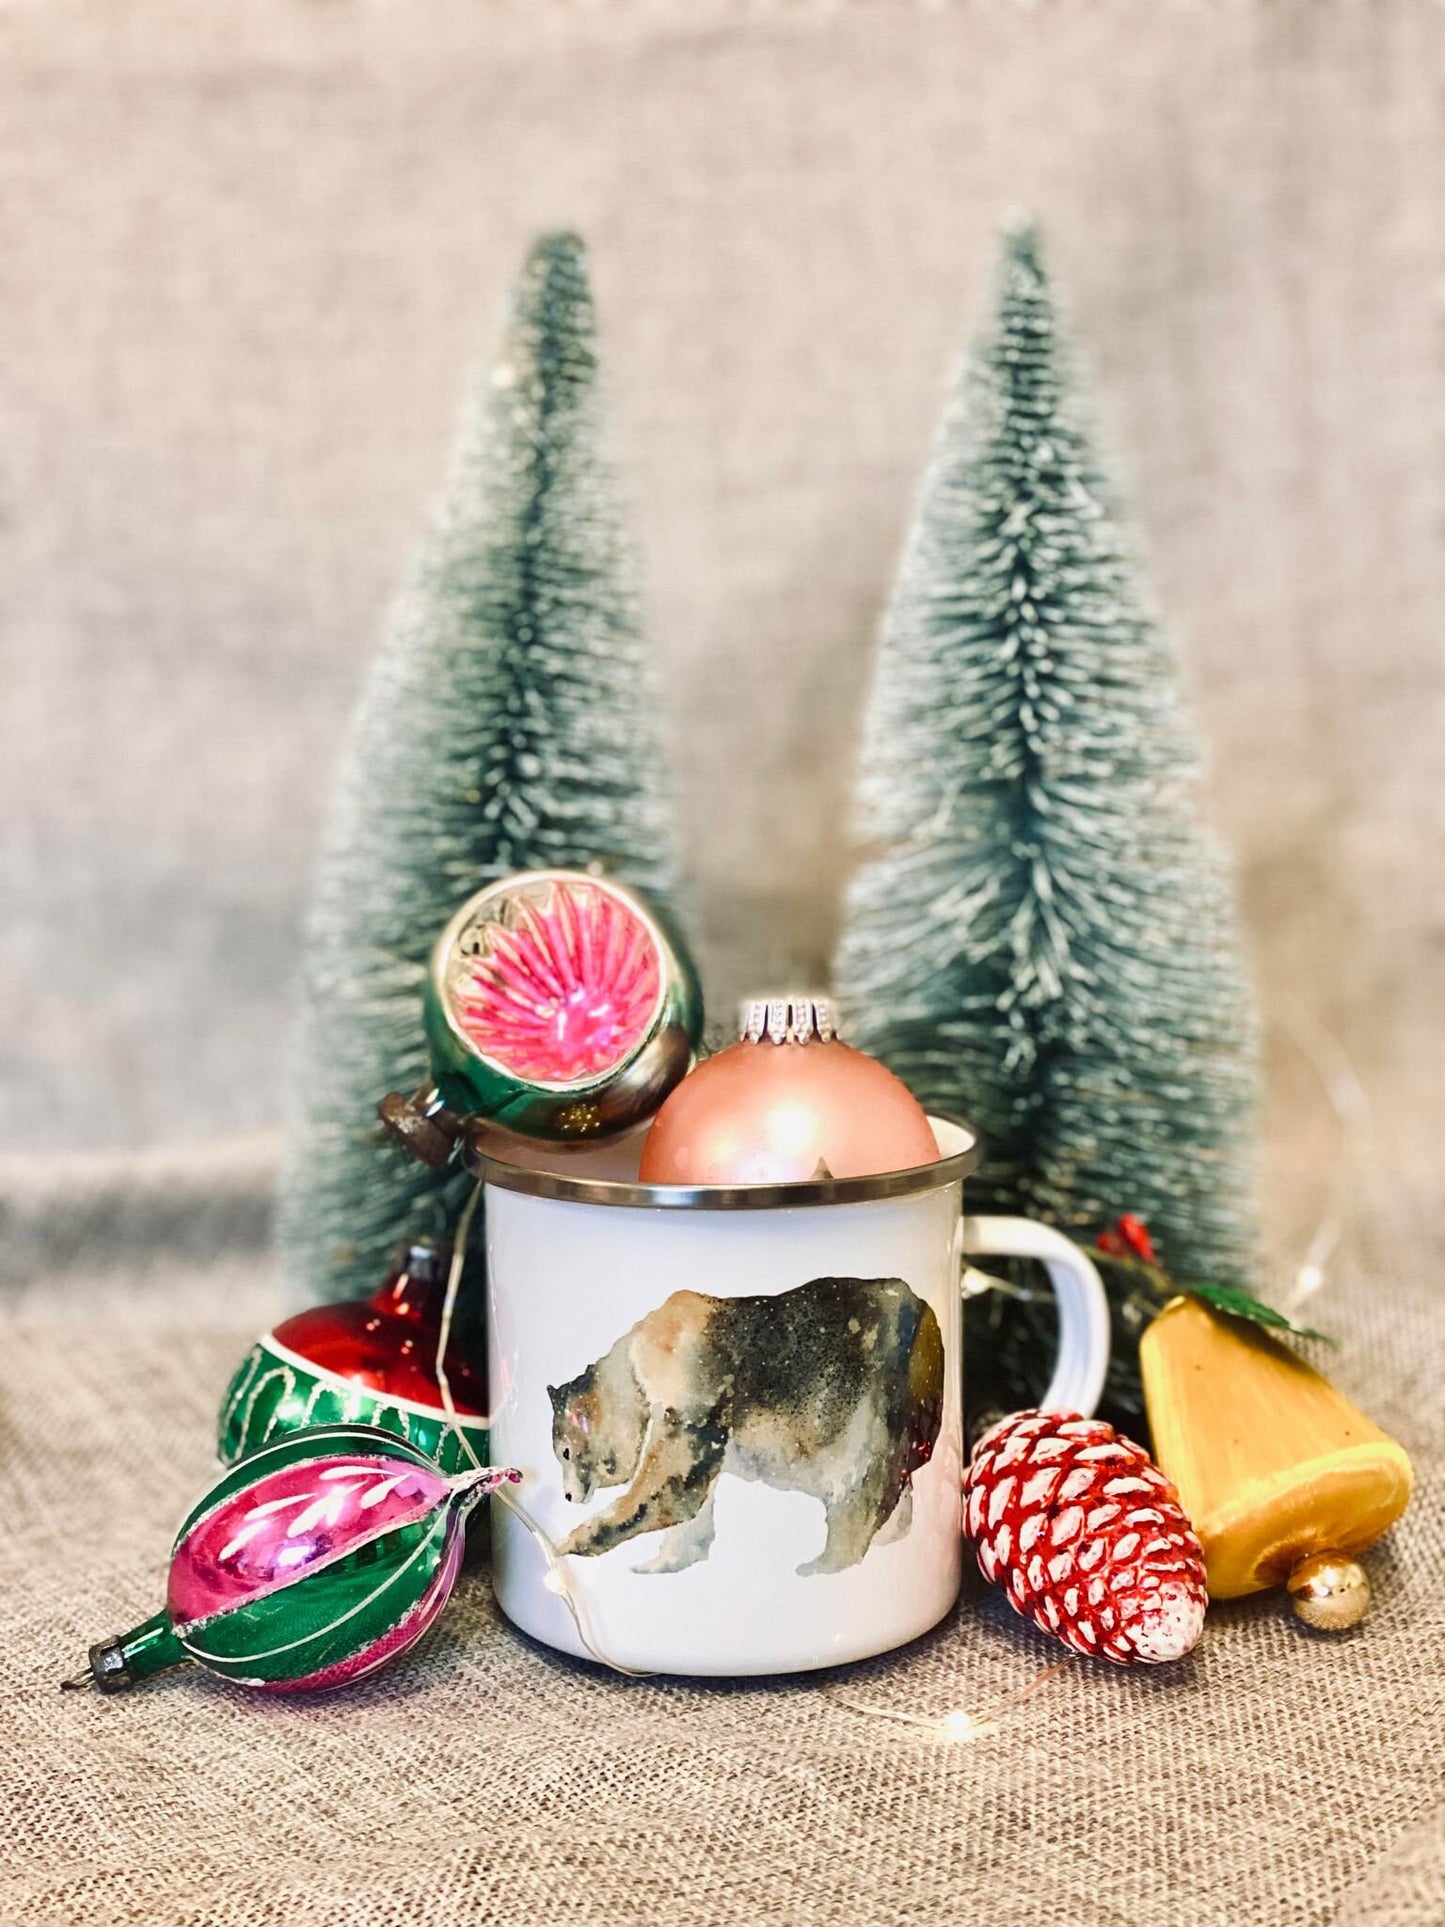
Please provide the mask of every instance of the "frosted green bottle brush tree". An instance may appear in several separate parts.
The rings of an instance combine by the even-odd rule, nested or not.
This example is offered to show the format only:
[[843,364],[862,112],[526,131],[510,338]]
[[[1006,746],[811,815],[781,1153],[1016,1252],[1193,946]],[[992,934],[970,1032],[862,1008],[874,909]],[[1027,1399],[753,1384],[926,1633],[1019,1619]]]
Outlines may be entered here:
[[[1102,464],[1032,227],[1007,233],[993,314],[950,397],[883,627],[865,726],[857,825],[862,853],[847,902],[835,979],[854,1042],[882,1057],[931,1108],[960,1113],[981,1127],[988,1152],[969,1203],[1040,1216],[1089,1243],[1128,1213],[1144,1223],[1171,1278],[1244,1289],[1255,1275],[1255,1021],[1239,948],[1231,880],[1202,808],[1199,757],[1172,650],[1157,624],[1112,483]],[[1017,1375],[994,1395],[1029,1403],[1027,1355],[1038,1334],[1013,1319]],[[1009,1321],[1001,1300],[990,1295],[972,1317]],[[1007,1353],[1006,1333],[994,1330],[988,1344]]]
[[280,1209],[280,1244],[291,1297],[306,1301],[373,1291],[400,1239],[449,1236],[470,1181],[454,1167],[434,1172],[389,1140],[374,1111],[386,1092],[414,1090],[427,1076],[421,993],[428,953],[453,911],[483,884],[522,868],[601,864],[666,907],[677,881],[673,833],[654,694],[641,640],[635,567],[604,442],[595,321],[583,245],[565,232],[539,238],[520,275],[500,356],[471,402],[435,521],[366,683],[323,850],[304,946],[303,1006]]

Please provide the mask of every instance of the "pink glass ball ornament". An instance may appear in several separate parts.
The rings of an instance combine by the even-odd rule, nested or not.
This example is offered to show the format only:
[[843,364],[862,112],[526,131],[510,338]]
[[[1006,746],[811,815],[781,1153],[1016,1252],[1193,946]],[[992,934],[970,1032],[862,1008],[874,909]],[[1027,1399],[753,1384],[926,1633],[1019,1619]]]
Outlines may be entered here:
[[700,1185],[769,1184],[858,1177],[933,1163],[940,1151],[924,1110],[904,1084],[882,1064],[837,1039],[831,1008],[824,999],[761,1000],[744,1011],[744,1037],[694,1068],[660,1108],[644,1143],[638,1178],[645,1183]]

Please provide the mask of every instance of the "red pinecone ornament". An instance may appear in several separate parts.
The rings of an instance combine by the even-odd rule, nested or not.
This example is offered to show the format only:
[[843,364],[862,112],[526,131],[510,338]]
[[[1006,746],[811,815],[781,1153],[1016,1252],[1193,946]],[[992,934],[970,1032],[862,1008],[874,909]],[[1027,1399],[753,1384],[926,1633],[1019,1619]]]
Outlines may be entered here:
[[1013,1608],[1079,1652],[1125,1664],[1177,1660],[1195,1646],[1208,1604],[1203,1552],[1172,1484],[1141,1448],[1104,1423],[1072,1415],[1025,1412],[1003,1419],[979,1438],[964,1481],[965,1528],[986,1579],[1005,1584]]

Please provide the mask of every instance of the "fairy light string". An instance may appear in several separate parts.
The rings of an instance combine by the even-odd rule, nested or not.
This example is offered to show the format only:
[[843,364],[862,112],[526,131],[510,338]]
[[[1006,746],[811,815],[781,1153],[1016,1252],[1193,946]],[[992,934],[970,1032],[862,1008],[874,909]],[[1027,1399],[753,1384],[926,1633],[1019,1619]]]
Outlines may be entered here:
[[453,1321],[465,1265],[472,1224],[482,1196],[483,1180],[477,1177],[459,1217],[450,1261],[437,1342],[435,1372],[449,1426],[458,1444],[475,1469],[481,1469],[481,1464],[467,1432],[461,1425],[453,1397],[445,1360],[449,1348]]
[[[462,1451],[478,1471],[484,1469],[456,1410],[445,1362],[469,1244],[472,1223],[482,1198],[484,1179],[478,1175],[459,1216],[439,1327],[435,1371],[447,1422]],[[605,1651],[592,1632],[586,1605],[570,1579],[555,1543],[534,1519],[509,1486],[500,1484],[493,1492],[521,1523],[541,1553],[547,1569],[546,1584],[565,1604],[583,1646],[594,1661],[628,1678],[649,1676],[619,1662]]]
[[1338,1142],[1322,1212],[1281,1294],[1281,1310],[1292,1315],[1325,1286],[1328,1266],[1345,1234],[1353,1177],[1369,1163],[1362,1154],[1374,1126],[1373,1112],[1368,1094],[1342,1041],[1319,1022],[1311,1012],[1295,999],[1278,1021],[1278,1031],[1303,1058],[1328,1104],[1337,1128]]
[[993,1737],[1001,1730],[1005,1716],[1024,1704],[1043,1686],[1073,1662],[1064,1657],[1040,1671],[1019,1688],[974,1709],[956,1708],[935,1716],[873,1703],[856,1696],[852,1690],[829,1685],[823,1688],[824,1697],[849,1710],[882,1721],[912,1729],[931,1738],[962,1744]]

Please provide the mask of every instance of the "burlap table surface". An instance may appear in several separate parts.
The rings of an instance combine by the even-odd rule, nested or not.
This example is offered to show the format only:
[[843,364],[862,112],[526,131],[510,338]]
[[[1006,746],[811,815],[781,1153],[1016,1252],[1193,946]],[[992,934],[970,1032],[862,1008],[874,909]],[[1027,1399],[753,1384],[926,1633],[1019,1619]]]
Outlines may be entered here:
[[[445,1923],[916,1923],[973,1919],[998,1927],[1177,1927],[1177,1923],[1438,1923],[1445,1915],[1445,1530],[1438,1251],[1409,1192],[1375,1185],[1312,1313],[1342,1340],[1330,1370],[1414,1454],[1420,1486],[1405,1520],[1370,1559],[1378,1606],[1364,1629],[1332,1643],[1302,1632],[1275,1601],[1215,1609],[1195,1656],[1173,1669],[1125,1673],[1066,1658],[973,1579],[954,1618],[911,1649],[851,1669],[762,1683],[635,1682],[553,1656],[509,1631],[492,1604],[484,1565],[469,1566],[446,1617],[414,1653],[354,1691],[309,1703],[262,1700],[187,1668],[122,1698],[57,1694],[92,1639],[132,1625],[157,1603],[174,1522],[210,1472],[216,1398],[230,1368],[276,1299],[267,1262],[240,1242],[207,1262],[135,1257],[100,1279],[93,1257],[69,1270],[56,1252],[28,1290],[17,1280],[0,1355],[3,1809],[8,1818],[0,1920],[79,1927],[146,1922],[172,1927],[444,1927]],[[957,1709],[984,1716],[981,1737],[949,1741],[892,1715],[939,1716]]]

